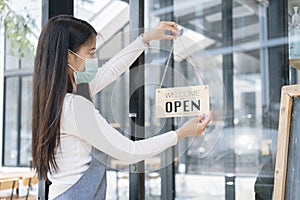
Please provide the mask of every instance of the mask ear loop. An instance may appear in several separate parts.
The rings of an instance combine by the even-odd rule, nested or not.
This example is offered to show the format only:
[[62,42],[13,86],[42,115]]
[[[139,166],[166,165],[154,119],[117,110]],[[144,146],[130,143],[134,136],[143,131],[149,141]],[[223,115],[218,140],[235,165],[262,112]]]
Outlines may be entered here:
[[69,51],[73,54],[77,56],[81,59],[85,61],[87,59],[82,58],[81,56],[70,49],[67,50]]
[[[77,56],[81,59],[85,61],[85,59],[84,59],[76,53],[70,49],[68,49],[68,51]],[[75,72],[77,72],[77,70],[75,70],[75,68],[71,66],[72,65],[68,63],[68,66]]]
[[72,65],[68,63],[68,66],[75,72],[77,71],[71,66]]

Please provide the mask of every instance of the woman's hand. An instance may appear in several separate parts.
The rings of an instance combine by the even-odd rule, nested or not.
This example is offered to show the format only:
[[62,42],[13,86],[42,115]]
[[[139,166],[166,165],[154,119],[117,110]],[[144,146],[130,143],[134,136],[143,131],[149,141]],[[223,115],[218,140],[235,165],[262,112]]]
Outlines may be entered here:
[[[176,37],[178,34],[178,28],[175,22],[169,21],[161,21],[156,27],[144,33],[142,39],[144,43],[148,43],[152,40],[157,40],[164,39],[171,40],[176,39]],[[174,34],[170,35],[166,34],[165,31],[167,31],[167,30],[172,32]]]
[[185,124],[175,131],[177,134],[179,140],[184,138],[185,137],[190,136],[194,136],[201,135],[204,131],[206,127],[210,121],[212,117],[212,112],[210,112],[208,116],[209,117],[206,117],[203,115],[194,118],[186,122]]

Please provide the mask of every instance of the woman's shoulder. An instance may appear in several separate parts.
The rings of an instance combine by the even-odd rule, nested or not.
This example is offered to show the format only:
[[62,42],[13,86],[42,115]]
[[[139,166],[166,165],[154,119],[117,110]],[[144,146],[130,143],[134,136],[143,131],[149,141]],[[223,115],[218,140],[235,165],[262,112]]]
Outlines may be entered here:
[[94,108],[94,104],[91,101],[80,95],[69,93],[68,92],[65,96],[64,103],[63,108],[64,106],[63,110],[67,109],[67,110],[75,108],[78,106],[83,107],[90,108]]
[[77,101],[81,101],[86,103],[93,104],[91,101],[84,97],[83,96],[71,93],[67,93],[65,96],[65,97],[64,101],[66,102],[70,102],[75,100]]
[[69,93],[65,95],[62,111],[61,118],[61,132],[76,135],[78,135],[76,128],[75,130],[76,120],[78,118],[90,116],[85,113],[93,113],[95,110],[94,104],[90,101],[83,97],[79,95]]

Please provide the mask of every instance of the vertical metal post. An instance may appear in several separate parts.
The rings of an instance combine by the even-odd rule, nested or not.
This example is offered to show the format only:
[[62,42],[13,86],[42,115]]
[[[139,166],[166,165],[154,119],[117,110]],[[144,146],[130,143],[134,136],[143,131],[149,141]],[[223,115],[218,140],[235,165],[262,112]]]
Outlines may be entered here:
[[47,187],[46,186],[46,181],[42,179],[39,179],[38,186],[38,200],[44,200],[48,199],[48,195],[46,198],[46,192],[45,192]]
[[[5,119],[6,111],[5,107],[6,103],[6,93],[7,79],[8,78],[4,77],[3,84],[3,89],[4,87],[3,94],[3,114],[2,125],[3,123],[2,132],[2,153],[3,155],[1,157],[2,167],[5,163],[5,158],[4,160],[5,156],[4,157],[5,149],[5,134],[6,136],[5,131]],[[5,50],[4,52],[6,53]]]
[[[161,180],[161,195],[160,199],[163,200],[174,200],[176,195],[175,184],[175,165],[174,161],[175,155],[175,147],[170,147],[170,148],[164,151],[161,155],[161,162],[162,166],[166,166],[160,170]],[[174,75],[175,77],[174,70],[174,57],[172,54],[169,64],[169,71],[166,76],[164,83],[167,87],[173,87],[174,85]],[[175,130],[174,123],[174,119],[170,118],[172,119],[166,119],[165,124],[162,130],[162,132],[166,132],[170,130]],[[161,41],[161,46],[162,44],[163,49],[170,49],[172,45],[170,41]],[[167,59],[168,55],[165,55],[166,59]],[[164,19],[162,20],[166,20],[168,19]]]
[[[22,82],[22,77],[19,76],[18,79],[18,97],[17,114],[17,153],[18,151],[17,158],[17,166],[20,166],[21,152],[21,132],[22,124],[21,126],[22,116]],[[21,69],[21,59],[20,58],[18,63],[19,65],[19,69]]]
[[294,67],[290,66],[290,79],[289,84],[294,85],[292,84],[297,84],[297,71]]
[[[233,55],[234,54],[230,53],[228,54],[224,54],[223,57],[223,65],[222,69],[223,73],[223,81],[226,93],[225,99],[227,112],[225,120],[225,126],[228,127],[232,127],[234,126],[233,122],[234,118],[234,106],[233,85]],[[232,22],[233,24],[232,13],[232,0],[225,0],[227,1],[222,1],[222,39],[223,47],[232,47],[233,45],[233,29]]]
[[[268,48],[263,46],[264,47],[260,47],[260,69],[262,89],[262,95],[261,93],[262,99],[262,110],[266,110],[266,108],[269,108],[270,104],[270,84],[269,79],[270,81],[269,74],[269,55]],[[259,28],[260,32],[259,34],[260,44],[264,44],[268,42],[268,24],[267,7],[264,3],[260,3],[258,8],[259,10]]]
[[[171,200],[175,199],[176,192],[175,189],[175,166],[174,162],[175,152],[175,147],[171,147],[162,153],[161,160],[162,166],[167,166],[160,169],[161,181],[161,195],[160,200]],[[164,81],[163,85],[170,87],[174,87],[174,57],[172,54],[169,64],[169,70]],[[175,129],[174,124],[174,119],[166,119],[165,125],[161,132],[164,132]],[[170,21],[174,21],[174,12],[173,10],[161,16],[161,20]],[[167,7],[173,6],[173,0],[159,0],[160,8],[163,9]],[[161,49],[171,49],[173,41],[162,40],[160,43]],[[169,52],[161,51],[160,53],[166,55],[164,56],[167,60]],[[163,67],[166,63],[162,63]]]
[[[229,54],[223,55],[223,81],[226,93],[225,98],[227,112],[225,120],[225,127],[234,127],[234,105],[233,82],[234,78],[233,65],[233,54],[231,53]],[[233,7],[233,0],[227,0],[221,2],[222,10],[222,41],[224,47],[233,47],[233,17],[232,13]],[[233,150],[228,157],[228,160],[224,163],[225,171],[225,200],[235,200],[235,155]]]
[[[2,89],[3,93],[3,102],[0,102],[0,110],[1,108],[3,109],[2,118],[2,136],[1,145],[2,143],[1,152],[1,165],[2,167],[5,163],[4,162],[5,155],[4,157],[5,151],[5,119],[6,111],[5,107],[6,103],[6,83],[7,79],[4,75],[4,73],[6,69],[6,56],[7,46],[6,37],[7,39],[6,30],[6,26],[4,26],[4,32],[3,30],[4,40],[3,38],[4,45],[3,50],[4,54],[3,63],[3,71],[0,72],[0,76],[2,73],[3,77],[3,85],[0,83],[0,87],[2,86],[0,89],[0,94]],[[0,79],[1,81],[1,77]]]
[[73,15],[74,11],[74,4],[73,0],[62,0],[64,1],[58,0],[42,0],[42,26],[52,17],[60,14],[64,14]]
[[[64,14],[73,15],[74,11],[74,5],[73,0],[62,0],[64,1],[58,0],[42,0],[42,28],[48,20],[48,19],[52,17],[60,14]],[[48,194],[50,182],[42,179],[39,179],[38,190],[38,200],[44,200],[48,199]]]
[[[144,72],[144,54],[142,54],[132,65],[130,68],[130,72],[129,76],[130,80],[130,86],[129,91],[131,95],[130,98],[129,110],[130,114],[131,140],[139,140],[145,138],[144,122],[145,124],[144,91],[144,79],[145,81]],[[145,184],[144,161],[130,165],[130,174],[129,197],[130,200],[145,200]],[[144,23],[144,0],[129,0],[130,10],[130,24],[129,22],[131,32],[130,37],[131,41],[135,40],[143,31]],[[139,31],[136,30],[139,29]]]
[[[283,39],[282,44],[276,46],[268,47],[267,52],[267,64],[260,67],[264,69],[265,76],[262,76],[262,91],[268,91],[263,94],[268,101],[262,102],[263,118],[263,128],[278,129],[281,91],[281,87],[290,83],[289,75],[288,34],[288,1],[280,1],[264,0],[260,2],[260,9],[264,10],[266,17],[266,28],[268,29],[267,40],[279,38]],[[260,171],[255,183],[255,191],[256,199],[272,199],[274,177],[274,163],[271,154],[270,158],[265,160]],[[291,83],[297,80],[292,76]],[[265,59],[264,57],[259,59]]]
[[268,128],[277,129],[278,127],[279,117],[278,119],[279,114],[281,90],[281,86],[289,84],[289,72],[288,49],[288,1],[269,1],[265,0],[264,2],[268,3],[268,26],[269,30],[268,35],[268,39],[283,38],[284,44],[276,46],[271,47],[270,46],[268,50],[269,54],[269,67],[268,71],[269,83],[269,100],[270,101],[268,107],[263,107],[263,110],[267,110],[266,111],[263,116],[263,127]]

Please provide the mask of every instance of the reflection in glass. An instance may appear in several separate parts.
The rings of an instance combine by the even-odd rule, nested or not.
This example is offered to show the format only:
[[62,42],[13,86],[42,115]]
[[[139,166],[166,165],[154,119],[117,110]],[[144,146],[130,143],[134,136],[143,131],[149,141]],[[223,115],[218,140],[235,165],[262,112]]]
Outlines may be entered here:
[[25,166],[23,165],[29,166],[30,164],[31,152],[31,138],[32,136],[31,131],[31,127],[32,99],[32,77],[25,77],[23,79],[22,77],[22,82],[21,109],[21,124],[22,124],[20,132],[21,143],[20,146],[20,165]]
[[[4,113],[3,117],[4,121],[3,128],[4,131],[3,136],[4,148],[3,161],[2,166],[28,166],[31,164],[28,160],[31,156],[31,113],[32,91],[32,73],[34,65],[34,49],[37,44],[38,36],[41,29],[41,8],[42,1],[20,0],[21,1],[4,1],[4,4],[8,2],[9,8],[10,14],[3,16],[0,15],[1,20],[10,19],[16,19],[9,22],[13,25],[9,28],[1,29],[0,40],[0,48],[3,52],[0,56],[4,56],[0,60],[3,61],[4,77],[5,81],[4,94]],[[26,29],[28,31],[21,31]],[[22,30],[19,32],[16,30]]]
[[4,129],[4,161],[4,165],[11,166],[16,166],[17,164],[18,153],[17,149],[18,139],[18,103],[19,93],[18,95],[19,87],[19,78],[17,77],[15,78],[6,78],[5,81],[5,113],[4,120],[5,118]]
[[32,86],[32,77],[27,77],[21,78],[21,84],[20,82],[20,77],[6,78],[5,83],[5,123],[5,128],[4,147],[5,151],[4,158],[4,166],[30,166],[31,150],[31,118]]
[[[234,110],[227,110],[227,115],[233,116],[234,127],[228,127],[226,123],[222,136],[212,151],[204,158],[199,158],[199,151],[201,151],[201,138],[189,139],[185,139],[186,145],[191,145],[180,159],[179,167],[184,165],[184,173],[189,175],[198,174],[197,180],[207,183],[206,175],[209,175],[213,180],[213,176],[229,177],[236,176],[236,182],[226,183],[235,187],[235,197],[238,198],[254,199],[253,190],[257,175],[261,172],[262,166],[274,156],[277,141],[276,136],[278,132],[274,129],[263,128],[262,118],[264,110],[262,101],[263,97],[262,79],[267,79],[268,77],[261,73],[261,69],[267,66],[260,59],[267,59],[261,57],[259,44],[262,32],[262,29],[268,29],[267,24],[263,24],[262,20],[266,18],[265,13],[259,11],[263,10],[260,3],[241,1],[233,1],[232,9],[233,17],[232,15],[233,38],[227,38],[233,40],[233,46],[226,47],[223,43],[222,33],[231,31],[229,27],[222,27],[222,5],[224,1],[215,1],[211,0],[201,1],[191,1],[185,2],[178,0],[167,2],[148,0],[146,4],[147,8],[145,23],[147,27],[153,27],[161,20],[174,19],[177,23],[185,28],[185,32],[189,31],[193,33],[192,40],[198,41],[197,43],[209,54],[221,73],[226,73],[226,68],[221,69],[224,65],[222,56],[233,53],[233,73],[230,74],[233,86],[233,98]],[[225,191],[214,195],[212,186],[205,191],[199,188],[199,193],[203,199],[224,199],[226,191],[224,185],[221,189]],[[202,55],[202,58],[200,52],[196,58],[201,60],[202,67],[201,71],[206,79],[212,80],[214,75],[205,70],[212,67]],[[194,74],[186,68],[181,67],[182,62],[178,65],[175,61],[175,69],[185,75],[189,80],[193,80]],[[181,196],[188,193],[185,189],[178,187],[176,196]],[[188,50],[197,52],[200,50],[191,44]],[[233,52],[235,47],[239,52]],[[176,181],[177,185],[182,182]],[[252,45],[257,47],[251,49]],[[224,101],[224,99],[219,99],[219,101]],[[242,178],[245,176],[250,178]],[[212,89],[219,89],[215,87]]]

